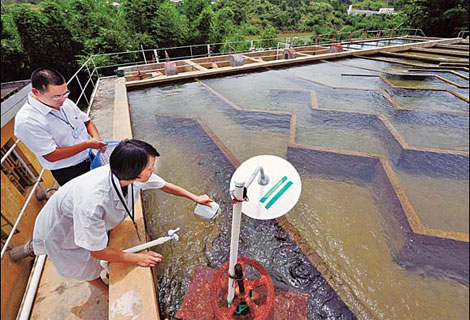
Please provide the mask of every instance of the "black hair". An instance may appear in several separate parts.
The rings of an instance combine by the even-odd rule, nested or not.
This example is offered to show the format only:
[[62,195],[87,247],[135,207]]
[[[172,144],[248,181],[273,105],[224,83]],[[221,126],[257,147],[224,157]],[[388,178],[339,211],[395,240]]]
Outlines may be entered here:
[[150,156],[157,157],[160,155],[153,146],[141,140],[129,139],[125,139],[120,142],[111,153],[109,162],[112,172],[121,180],[132,180],[136,179],[147,165]]
[[61,85],[67,82],[64,77],[61,73],[54,69],[44,68],[39,68],[34,70],[31,75],[31,79],[32,87],[36,89],[42,93],[47,91],[47,85]]

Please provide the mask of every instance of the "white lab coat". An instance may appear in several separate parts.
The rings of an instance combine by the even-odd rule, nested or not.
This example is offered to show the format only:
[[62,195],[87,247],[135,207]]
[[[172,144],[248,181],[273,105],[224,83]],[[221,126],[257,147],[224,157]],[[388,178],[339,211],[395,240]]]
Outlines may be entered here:
[[[90,251],[98,251],[104,249],[108,242],[108,231],[115,227],[126,218],[127,214],[111,182],[111,173],[109,165],[105,165],[80,176],[70,181],[60,188],[48,201],[39,214],[36,220],[33,233],[33,247],[36,255],[47,254],[60,275],[78,280],[92,280],[98,278],[102,268],[97,260],[90,255]],[[154,174],[147,182],[143,183],[134,182],[134,201],[137,202],[141,189],[161,188],[167,183],[160,177]],[[122,194],[118,179],[113,175],[114,181],[122,197],[127,201],[127,205],[130,210],[132,205],[130,184],[128,188],[127,200]]]

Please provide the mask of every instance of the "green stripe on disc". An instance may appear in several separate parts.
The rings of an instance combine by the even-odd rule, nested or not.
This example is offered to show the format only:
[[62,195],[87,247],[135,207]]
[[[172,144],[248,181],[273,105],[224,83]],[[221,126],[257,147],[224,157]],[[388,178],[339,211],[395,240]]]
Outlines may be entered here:
[[270,197],[272,193],[282,185],[287,179],[287,178],[288,177],[284,176],[260,199],[260,202],[263,203]]
[[271,199],[265,207],[267,209],[269,209],[283,194],[293,183],[294,182],[289,181],[275,196]]

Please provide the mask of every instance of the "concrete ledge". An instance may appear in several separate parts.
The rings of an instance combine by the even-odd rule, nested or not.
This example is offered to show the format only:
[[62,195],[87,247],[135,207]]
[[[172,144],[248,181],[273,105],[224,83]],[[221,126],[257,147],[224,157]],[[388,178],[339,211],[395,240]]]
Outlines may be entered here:
[[[151,319],[160,319],[158,307],[158,303],[153,276],[150,268],[145,268],[115,263],[110,263],[109,308],[109,319],[123,320],[126,319],[140,319],[144,320]],[[135,221],[138,227],[140,236],[143,240],[139,242],[133,223],[128,219],[126,219],[114,229],[110,232],[110,246],[119,249],[125,249],[146,241],[145,232],[145,225],[142,208],[142,201],[140,198],[135,207]],[[127,91],[124,79],[117,79],[115,86],[114,121],[113,136],[115,140],[120,140],[126,138],[132,138],[132,132],[128,102],[127,97]]]
[[[346,63],[325,61],[325,62],[330,63],[341,65],[353,68],[375,72],[388,75],[392,78],[396,79],[400,79],[402,78],[407,79],[414,80],[418,79],[423,80],[427,78],[435,78],[452,85],[458,88],[468,89],[469,86],[462,85],[439,75],[434,74],[430,73],[426,74],[416,73],[395,73],[389,72],[382,70],[357,66]],[[393,87],[399,88],[419,90],[436,90],[432,88],[427,88],[419,87],[421,88],[410,87],[396,86],[388,81],[387,80],[389,79],[381,77],[381,79],[389,85]],[[345,74],[343,75],[354,76],[375,77],[378,75],[364,74]],[[466,78],[462,75],[457,73],[459,77]],[[436,91],[442,91],[441,89]],[[413,71],[412,69],[408,71]]]
[[[395,64],[397,64],[409,66],[422,69],[440,71],[458,70],[469,71],[469,67],[455,66],[448,66],[442,67],[444,66],[425,65],[411,62],[400,61],[377,57],[371,57],[359,55],[357,55],[354,57],[379,61]],[[410,58],[404,58],[408,60],[413,60]]]

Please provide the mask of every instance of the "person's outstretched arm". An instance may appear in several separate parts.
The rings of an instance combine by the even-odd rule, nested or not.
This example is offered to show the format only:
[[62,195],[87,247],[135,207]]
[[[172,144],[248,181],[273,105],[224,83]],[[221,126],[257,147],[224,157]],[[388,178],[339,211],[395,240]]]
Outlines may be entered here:
[[210,206],[209,202],[213,202],[213,200],[206,195],[200,195],[198,196],[194,194],[179,186],[167,182],[161,189],[164,192],[179,196],[185,197],[199,204]]
[[164,259],[162,255],[152,251],[143,251],[139,253],[127,253],[120,250],[109,247],[106,247],[105,249],[97,251],[90,251],[91,256],[96,259],[100,260],[104,260],[110,262],[125,263],[123,264],[137,265],[143,267],[153,267]]

